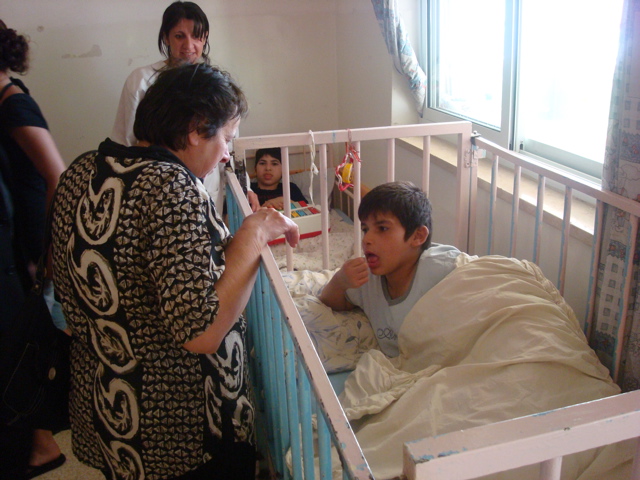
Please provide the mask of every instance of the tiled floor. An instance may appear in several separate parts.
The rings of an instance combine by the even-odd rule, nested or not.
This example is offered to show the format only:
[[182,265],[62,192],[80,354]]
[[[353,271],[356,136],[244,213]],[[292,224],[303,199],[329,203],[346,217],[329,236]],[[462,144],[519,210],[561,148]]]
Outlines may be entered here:
[[105,478],[100,471],[93,469],[82,464],[74,457],[71,451],[71,434],[70,430],[65,430],[55,435],[56,440],[62,451],[65,455],[67,459],[65,463],[60,467],[43,475],[36,477],[39,480],[104,480]]

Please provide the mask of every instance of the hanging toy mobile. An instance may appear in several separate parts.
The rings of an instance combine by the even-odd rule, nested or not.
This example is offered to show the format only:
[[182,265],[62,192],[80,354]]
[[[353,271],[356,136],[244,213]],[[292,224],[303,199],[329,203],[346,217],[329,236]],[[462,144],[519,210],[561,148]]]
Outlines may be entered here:
[[359,155],[351,140],[351,133],[348,129],[349,142],[345,144],[346,151],[341,163],[336,168],[335,173],[337,178],[340,191],[343,191],[350,187],[353,187],[353,166],[356,161],[361,162]]

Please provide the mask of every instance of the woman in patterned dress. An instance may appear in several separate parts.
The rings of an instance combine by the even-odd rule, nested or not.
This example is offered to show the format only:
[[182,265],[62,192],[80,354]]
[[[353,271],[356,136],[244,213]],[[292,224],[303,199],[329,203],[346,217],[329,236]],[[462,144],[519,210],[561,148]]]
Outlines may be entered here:
[[137,108],[134,131],[140,145],[126,148],[107,139],[94,151],[77,158],[62,176],[54,206],[54,277],[72,334],[72,388],[70,404],[74,452],[81,461],[103,471],[108,479],[249,479],[255,476],[254,408],[247,374],[246,321],[242,315],[258,269],[260,252],[267,242],[283,234],[291,245],[297,244],[299,234],[295,222],[266,207],[247,217],[233,239],[199,179],[230,157],[228,146],[248,108],[243,93],[227,73],[207,65],[195,64],[162,71]]

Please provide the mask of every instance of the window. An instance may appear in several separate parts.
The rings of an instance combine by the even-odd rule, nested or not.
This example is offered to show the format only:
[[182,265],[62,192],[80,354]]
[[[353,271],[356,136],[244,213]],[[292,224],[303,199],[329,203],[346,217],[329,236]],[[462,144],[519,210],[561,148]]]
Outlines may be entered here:
[[429,76],[428,108],[424,116],[427,121],[444,121],[460,118],[470,120],[483,136],[503,146],[554,161],[596,177],[601,176],[613,76],[618,47],[622,0],[455,0],[423,0],[423,33],[426,71]]

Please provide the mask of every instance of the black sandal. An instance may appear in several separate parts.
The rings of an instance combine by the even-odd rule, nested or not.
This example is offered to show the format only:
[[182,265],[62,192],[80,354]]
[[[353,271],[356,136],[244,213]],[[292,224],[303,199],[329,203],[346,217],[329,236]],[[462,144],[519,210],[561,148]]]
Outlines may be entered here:
[[66,459],[65,454],[60,454],[58,457],[42,465],[38,466],[30,466],[26,473],[26,479],[31,479],[44,474],[57,468],[61,466],[65,463]]

